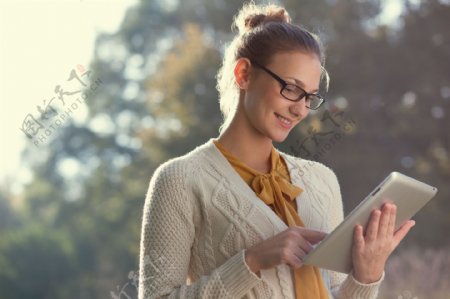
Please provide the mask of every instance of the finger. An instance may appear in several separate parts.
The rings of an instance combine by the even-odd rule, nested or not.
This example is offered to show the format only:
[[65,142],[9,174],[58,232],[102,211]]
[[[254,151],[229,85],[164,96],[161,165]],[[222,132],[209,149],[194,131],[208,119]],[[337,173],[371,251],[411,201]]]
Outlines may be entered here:
[[319,242],[324,239],[327,235],[327,233],[322,231],[314,230],[310,229],[306,229],[302,227],[296,226],[295,228],[301,235],[304,238],[312,244],[315,244]]
[[378,236],[383,238],[387,236],[388,228],[391,216],[391,204],[387,203],[383,204],[382,213],[380,217],[380,221],[378,233]]
[[303,238],[299,238],[297,243],[299,248],[304,252],[306,253],[306,254],[310,252],[313,248],[312,244],[305,239]]
[[391,212],[391,216],[389,221],[387,233],[389,237],[392,237],[394,235],[396,219],[397,211],[397,206],[394,204],[392,204]]
[[415,221],[413,220],[409,220],[405,223],[395,232],[394,237],[394,243],[393,241],[394,248],[398,246],[398,245],[403,239],[412,227],[415,225]]
[[303,260],[306,255],[306,254],[301,248],[297,248],[297,250],[294,250],[293,255],[294,260],[293,263],[291,263],[292,266],[296,268],[301,266],[303,264]]
[[378,209],[377,209],[373,211],[366,229],[365,237],[366,241],[374,241],[376,238],[378,233],[378,229],[381,211]]
[[361,225],[357,225],[355,226],[354,235],[354,240],[353,245],[354,243],[354,248],[358,251],[362,250],[365,244],[365,242],[363,234],[363,229]]

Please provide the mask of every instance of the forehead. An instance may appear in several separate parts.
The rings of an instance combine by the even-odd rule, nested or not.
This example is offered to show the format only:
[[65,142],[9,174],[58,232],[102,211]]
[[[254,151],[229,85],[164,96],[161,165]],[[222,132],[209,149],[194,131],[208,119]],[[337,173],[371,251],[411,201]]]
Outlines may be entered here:
[[301,82],[304,88],[311,90],[317,89],[319,85],[321,73],[321,64],[319,59],[316,54],[297,51],[295,52],[287,52],[277,53],[272,56],[268,65],[266,66],[284,78],[285,79],[290,79],[289,81],[295,83],[294,79]]

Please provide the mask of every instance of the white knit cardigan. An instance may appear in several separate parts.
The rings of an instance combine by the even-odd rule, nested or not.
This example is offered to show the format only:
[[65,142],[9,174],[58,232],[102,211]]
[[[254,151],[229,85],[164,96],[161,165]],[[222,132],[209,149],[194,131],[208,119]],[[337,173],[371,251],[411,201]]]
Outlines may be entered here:
[[[138,299],[161,298],[202,298],[295,299],[292,269],[285,263],[273,268],[261,270],[261,278],[251,272],[243,257],[246,249],[287,229],[286,225],[253,191],[241,178],[211,139],[184,155],[170,159],[158,167],[151,178],[145,200],[141,232]],[[306,227],[331,232],[343,219],[343,207],[339,183],[333,171],[320,163],[292,156],[278,150],[287,163],[292,183],[304,190],[296,199],[299,214]],[[377,298],[380,285],[384,278],[384,272],[379,281],[369,284],[361,284],[351,275],[320,269],[329,291],[330,298]]]

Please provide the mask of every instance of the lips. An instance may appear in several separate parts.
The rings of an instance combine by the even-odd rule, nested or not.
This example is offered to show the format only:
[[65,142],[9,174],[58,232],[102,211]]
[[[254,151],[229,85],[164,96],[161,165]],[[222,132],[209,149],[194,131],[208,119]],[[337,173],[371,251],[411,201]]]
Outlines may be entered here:
[[277,113],[275,113],[275,115],[280,116],[285,119],[292,123],[293,121],[290,119],[286,117],[284,117],[284,116]]
[[283,128],[290,129],[292,127],[293,123],[293,121],[282,116],[276,113],[274,113],[276,116],[279,123]]

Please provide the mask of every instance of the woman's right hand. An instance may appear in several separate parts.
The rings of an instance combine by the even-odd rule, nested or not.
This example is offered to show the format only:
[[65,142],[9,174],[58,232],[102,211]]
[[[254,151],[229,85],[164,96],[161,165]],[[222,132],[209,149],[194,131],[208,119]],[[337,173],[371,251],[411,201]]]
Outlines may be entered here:
[[295,269],[303,265],[303,259],[313,247],[313,245],[321,241],[327,234],[327,233],[298,226],[288,228],[288,229],[245,250],[245,261],[251,270],[260,277],[260,270],[273,268],[280,264],[287,264]]

